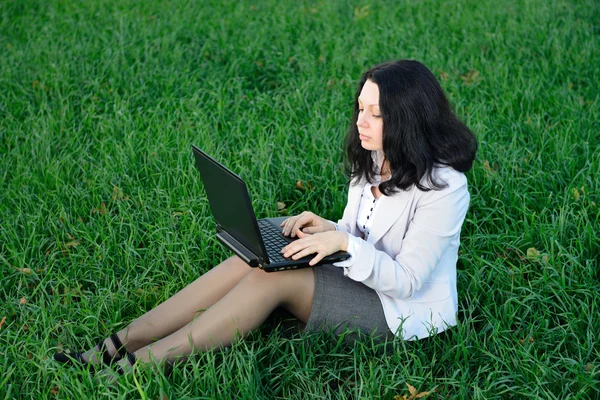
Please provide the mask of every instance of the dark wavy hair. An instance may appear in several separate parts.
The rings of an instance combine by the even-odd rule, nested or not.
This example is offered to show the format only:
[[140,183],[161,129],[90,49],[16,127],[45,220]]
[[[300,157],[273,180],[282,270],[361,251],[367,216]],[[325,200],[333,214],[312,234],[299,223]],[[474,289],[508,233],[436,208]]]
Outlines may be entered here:
[[443,91],[434,75],[420,62],[412,60],[399,60],[380,64],[370,69],[361,77],[354,103],[354,111],[347,137],[347,156],[345,171],[349,177],[349,181],[365,179],[370,183],[374,183],[376,174],[370,151],[362,148],[356,123],[358,116],[358,97],[367,79],[378,85],[380,95],[379,104],[383,121],[383,151],[391,170],[391,178],[378,186],[384,196],[407,189],[414,185],[423,191],[440,190],[448,185],[444,182],[437,181],[433,175],[433,167],[438,166],[449,166],[458,171],[465,172],[471,168],[477,151],[477,141],[470,129],[455,116]]

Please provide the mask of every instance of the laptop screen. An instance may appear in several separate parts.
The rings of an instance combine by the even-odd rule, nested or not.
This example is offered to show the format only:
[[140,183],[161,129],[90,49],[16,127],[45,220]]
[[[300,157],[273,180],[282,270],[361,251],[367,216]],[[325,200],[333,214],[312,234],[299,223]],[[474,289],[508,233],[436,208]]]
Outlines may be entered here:
[[199,170],[214,218],[221,227],[256,255],[267,259],[262,247],[255,216],[245,183],[235,174],[193,145],[193,150],[197,166]]

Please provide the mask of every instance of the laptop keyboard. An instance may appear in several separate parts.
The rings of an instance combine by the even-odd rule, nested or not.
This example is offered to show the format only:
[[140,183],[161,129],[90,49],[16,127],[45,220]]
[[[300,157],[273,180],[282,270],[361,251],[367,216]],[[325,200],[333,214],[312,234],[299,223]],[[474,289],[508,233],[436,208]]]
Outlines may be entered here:
[[280,252],[282,248],[286,246],[289,242],[285,240],[280,231],[268,221],[264,220],[258,220],[258,224],[264,244],[268,254],[269,260],[271,263],[290,260],[284,257]]

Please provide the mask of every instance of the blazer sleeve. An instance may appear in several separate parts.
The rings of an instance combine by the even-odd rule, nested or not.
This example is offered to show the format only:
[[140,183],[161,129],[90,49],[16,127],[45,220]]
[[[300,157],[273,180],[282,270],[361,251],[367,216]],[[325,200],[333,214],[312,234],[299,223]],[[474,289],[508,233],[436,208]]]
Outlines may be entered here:
[[339,231],[346,232],[350,235],[351,229],[351,225],[349,219],[349,214],[348,205],[347,205],[344,211],[342,219],[340,219],[337,223],[337,227]]
[[[353,225],[356,225],[356,220],[352,221],[352,214],[351,205],[349,200],[346,205],[341,219],[336,223],[338,231],[347,232],[350,236],[352,231]],[[354,179],[350,185],[348,192],[348,201],[350,198],[350,192],[353,190],[361,190],[362,186],[355,188],[354,187],[357,183]]]
[[420,289],[453,241],[459,238],[460,232],[469,204],[469,195],[465,177],[461,174],[462,179],[456,179],[444,190],[426,192],[419,201],[404,237],[402,243],[400,252],[393,257],[383,251],[376,249],[374,245],[361,239],[361,247],[351,266],[344,266],[344,274],[353,280],[359,281],[377,291],[398,299],[408,300]]

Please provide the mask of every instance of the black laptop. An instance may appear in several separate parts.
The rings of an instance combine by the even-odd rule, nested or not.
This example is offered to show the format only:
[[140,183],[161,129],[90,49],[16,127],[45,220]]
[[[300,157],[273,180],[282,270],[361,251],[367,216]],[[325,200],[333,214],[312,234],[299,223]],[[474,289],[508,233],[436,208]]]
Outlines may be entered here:
[[[295,239],[284,236],[280,225],[287,217],[261,219],[257,221],[245,183],[240,177],[212,158],[196,146],[192,146],[197,168],[199,169],[212,212],[216,222],[217,238],[243,260],[252,267],[258,267],[268,272],[310,267],[309,261],[314,258],[314,254],[295,260],[283,257],[280,252],[282,248]],[[326,257],[315,265],[328,264],[350,258],[349,252],[339,251]]]

